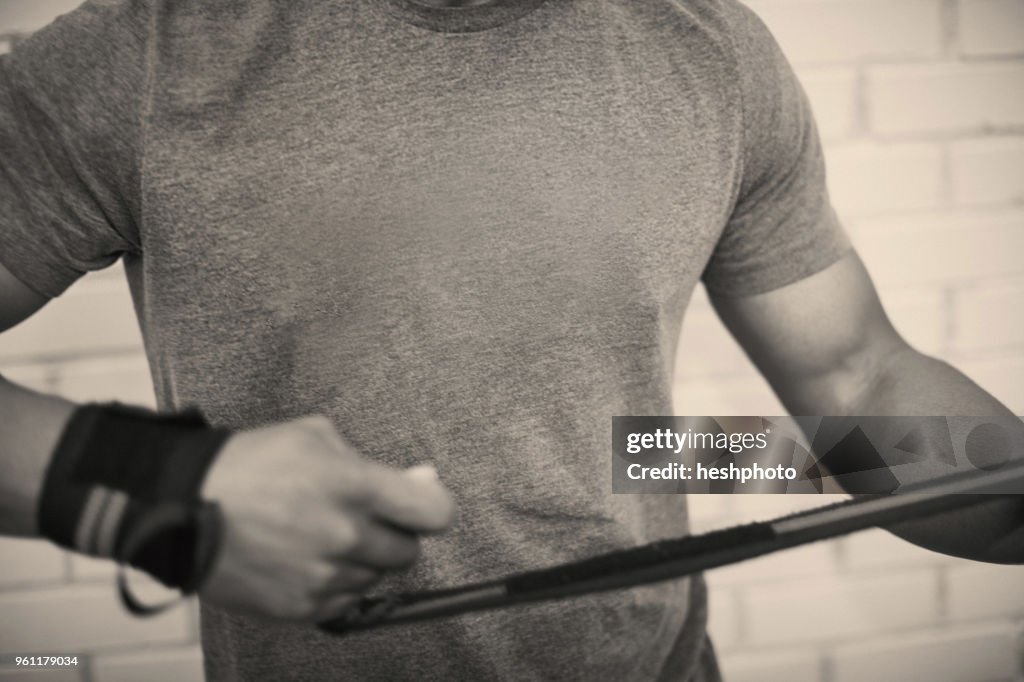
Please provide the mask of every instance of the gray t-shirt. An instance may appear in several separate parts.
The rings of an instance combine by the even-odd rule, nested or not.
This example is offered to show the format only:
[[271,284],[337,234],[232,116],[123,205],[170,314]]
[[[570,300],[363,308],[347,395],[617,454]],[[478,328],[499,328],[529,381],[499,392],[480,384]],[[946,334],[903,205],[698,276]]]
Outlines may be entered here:
[[[438,587],[539,567],[686,533],[686,504],[683,496],[610,495],[610,416],[669,413],[676,342],[686,304],[699,280],[723,297],[757,294],[799,280],[833,263],[849,246],[827,200],[821,151],[806,98],[766,27],[734,0],[536,0],[436,11],[407,0],[106,0],[87,3],[0,58],[0,260],[30,287],[55,297],[84,272],[124,259],[162,409],[197,405],[216,423],[243,428],[321,412],[366,456],[400,467],[432,461],[461,506],[454,529],[426,542],[421,563],[386,589]],[[697,579],[337,638],[302,625],[265,623],[204,606],[202,628],[208,671],[212,679],[713,679],[704,638],[705,596]]]

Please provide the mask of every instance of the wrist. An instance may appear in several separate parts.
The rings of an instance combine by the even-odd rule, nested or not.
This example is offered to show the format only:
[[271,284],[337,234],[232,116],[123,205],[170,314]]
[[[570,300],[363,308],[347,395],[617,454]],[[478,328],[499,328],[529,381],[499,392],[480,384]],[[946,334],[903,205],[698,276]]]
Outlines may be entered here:
[[210,464],[230,432],[208,426],[198,414],[165,415],[114,404],[104,405],[91,404],[76,408],[67,421],[45,475],[38,507],[39,532],[64,547],[140,567],[167,585],[188,592],[197,588],[210,564],[209,558],[196,553],[213,551],[204,533],[220,533],[197,493]]

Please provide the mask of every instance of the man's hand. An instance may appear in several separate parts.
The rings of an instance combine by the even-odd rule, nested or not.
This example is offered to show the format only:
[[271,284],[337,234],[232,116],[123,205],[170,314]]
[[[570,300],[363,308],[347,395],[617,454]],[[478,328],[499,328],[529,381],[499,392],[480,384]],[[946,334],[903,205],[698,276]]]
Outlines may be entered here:
[[339,614],[387,570],[407,567],[418,557],[418,533],[442,531],[453,520],[454,504],[430,467],[400,471],[366,460],[340,438],[328,420],[314,417],[233,435],[211,467],[203,486],[202,497],[220,503],[226,522],[224,545],[216,565],[202,592],[204,598],[230,608],[278,618],[320,620]]

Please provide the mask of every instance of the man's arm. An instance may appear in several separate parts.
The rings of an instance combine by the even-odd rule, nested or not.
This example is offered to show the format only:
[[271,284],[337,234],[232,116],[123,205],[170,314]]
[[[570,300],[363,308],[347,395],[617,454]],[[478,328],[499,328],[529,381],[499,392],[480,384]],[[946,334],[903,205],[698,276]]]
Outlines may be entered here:
[[[869,276],[858,256],[852,251],[835,264],[806,279],[763,294],[747,297],[711,297],[719,316],[765,376],[789,412],[794,415],[955,416],[1013,416],[1008,409],[955,368],[912,349],[893,328],[882,307]],[[947,554],[1000,563],[1024,563],[1024,495],[1018,500],[998,499],[968,510],[952,512],[889,529],[910,542]],[[913,479],[921,480],[947,473],[940,464],[915,465]],[[1019,444],[1024,436],[1024,424],[1014,438]],[[887,461],[891,467],[909,462]]]
[[[0,412],[3,416],[0,434],[0,534],[31,536],[37,533],[36,506],[49,456],[54,450],[59,434],[74,408],[73,404],[54,396],[46,396],[15,385],[0,377]],[[31,315],[44,305],[47,299],[33,291],[0,266],[0,334]]]

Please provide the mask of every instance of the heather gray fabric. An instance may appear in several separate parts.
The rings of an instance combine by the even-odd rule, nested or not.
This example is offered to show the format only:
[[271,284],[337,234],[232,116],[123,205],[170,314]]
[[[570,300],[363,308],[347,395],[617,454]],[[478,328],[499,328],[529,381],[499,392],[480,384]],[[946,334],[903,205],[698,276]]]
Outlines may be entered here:
[[[805,98],[765,26],[733,0],[605,0],[506,2],[466,10],[430,11],[405,0],[218,0],[109,0],[88,5],[43,30],[0,61],[0,260],[29,286],[53,297],[84,272],[124,258],[162,409],[197,405],[218,424],[246,427],[322,412],[366,455],[399,467],[433,461],[462,508],[454,530],[427,542],[418,568],[389,582],[388,588],[436,587],[566,561],[687,532],[685,498],[610,494],[609,440],[611,415],[670,414],[674,350],[684,310],[700,277],[719,295],[751,295],[794,282],[831,264],[848,247],[826,198],[820,149]],[[716,679],[712,656],[703,650],[705,597],[700,580],[679,582],[336,639],[302,626],[267,624],[203,608],[203,642],[212,679]]]

